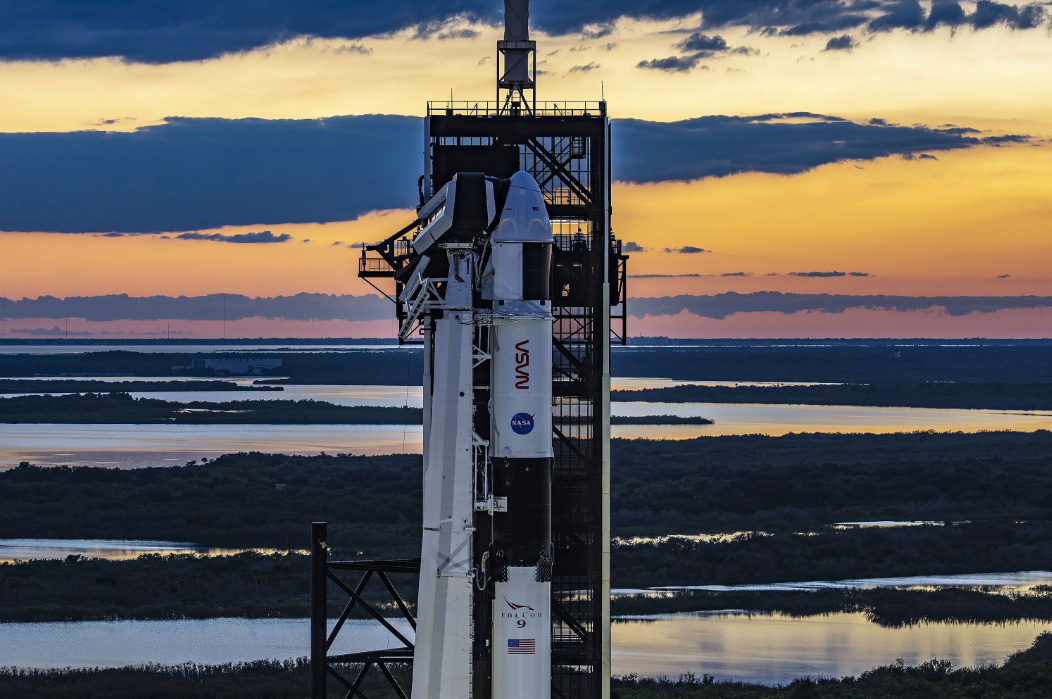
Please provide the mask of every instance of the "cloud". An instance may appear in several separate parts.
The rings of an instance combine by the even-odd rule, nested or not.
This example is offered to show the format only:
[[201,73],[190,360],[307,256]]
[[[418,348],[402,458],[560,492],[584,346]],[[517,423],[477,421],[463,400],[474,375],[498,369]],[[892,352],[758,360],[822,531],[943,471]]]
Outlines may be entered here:
[[793,313],[805,311],[832,313],[839,313],[855,308],[872,310],[915,311],[940,310],[952,316],[962,316],[974,313],[992,313],[1000,310],[1046,308],[1052,307],[1052,297],[1025,296],[987,297],[927,297],[862,295],[800,294],[764,291],[745,294],[731,292],[713,295],[686,295],[656,298],[633,298],[629,306],[631,315],[636,317],[666,315],[675,315],[685,311],[702,317],[722,319],[736,313],[761,312]]
[[355,116],[308,120],[240,120],[175,118],[134,132],[14,133],[0,134],[0,191],[0,230],[71,232],[143,232],[192,231],[223,226],[350,220],[369,210],[406,207],[415,205],[421,127],[419,118],[392,116]]
[[827,52],[834,51],[849,51],[857,46],[857,44],[851,36],[845,35],[834,37],[829,39],[823,51]]
[[613,122],[613,165],[615,180],[641,183],[676,180],[687,181],[713,176],[719,177],[749,171],[783,174],[801,173],[825,164],[850,160],[867,160],[895,155],[911,155],[979,146],[1028,142],[1030,137],[1017,135],[985,136],[973,130],[958,127],[936,128],[898,125],[879,122],[857,123],[832,116],[801,113],[788,113],[738,117],[714,116],[662,123],[622,119]]
[[58,298],[53,296],[4,300],[5,316],[8,320],[34,318],[46,319],[81,318],[96,322],[120,320],[234,320],[255,317],[301,320],[377,320],[390,318],[392,311],[391,302],[376,295],[353,296],[302,293],[297,295],[255,298],[236,294],[215,294],[194,297],[170,296],[132,297],[124,294],[99,296]]
[[568,72],[571,73],[575,73],[582,72],[586,73],[600,68],[601,66],[594,62],[589,62],[588,64],[582,65],[576,65],[571,67]]
[[[171,118],[163,124],[132,132],[0,133],[0,231],[39,231],[104,234],[190,232],[235,225],[259,226],[352,220],[369,211],[416,206],[421,119],[413,117],[372,115],[293,120]],[[877,120],[855,123],[836,116],[797,112],[738,117],[712,116],[667,123],[625,119],[613,121],[613,177],[622,182],[686,181],[745,172],[796,174],[829,163],[897,155],[922,158],[934,152],[985,145],[1011,145],[1030,142],[1025,135],[986,135],[967,127],[900,126]]]
[[832,271],[810,271],[806,272],[789,272],[787,276],[800,277],[808,277],[827,278],[842,277],[846,276],[846,272]]
[[[137,62],[156,63],[204,60],[227,54],[243,52],[298,38],[342,39],[350,42],[405,31],[413,38],[442,40],[474,37],[488,24],[496,33],[502,21],[502,4],[487,0],[455,0],[439,3],[416,0],[389,0],[378,4],[335,0],[112,0],[6,0],[0,4],[0,58],[11,60],[52,60],[114,56]],[[683,19],[701,12],[701,31],[740,26],[760,32],[789,34],[838,33],[868,24],[870,31],[915,30],[966,23],[979,30],[998,24],[1017,30],[1039,27],[1046,13],[1037,2],[1020,6],[980,0],[971,16],[951,7],[956,3],[936,1],[928,13],[913,0],[652,0],[580,0],[576,2],[535,1],[531,22],[533,28],[555,35],[577,34],[588,40],[610,36],[619,18],[664,20]]]
[[292,235],[285,233],[275,234],[268,230],[263,231],[234,234],[186,232],[175,237],[179,239],[192,240],[203,240],[241,244],[274,243],[283,243],[292,239]]
[[746,272],[730,272],[726,273],[723,273],[719,276],[726,277],[747,277],[752,276],[752,273]]
[[997,278],[1000,279],[1010,278],[1012,276],[1009,274],[1000,274],[1002,275],[998,275]]
[[632,241],[625,241],[622,245],[622,251],[626,253],[639,253],[647,251],[648,249]]
[[722,36],[705,34],[698,32],[675,44],[675,48],[679,49],[685,55],[641,61],[637,64],[637,68],[656,70],[672,73],[679,72],[686,72],[694,68],[702,60],[732,54],[752,55],[759,53],[754,49],[743,47],[731,48]]
[[667,253],[693,254],[708,253],[712,251],[693,246],[684,246],[677,248],[664,248],[662,252]]
[[641,61],[637,64],[637,68],[643,69],[656,70],[672,73],[679,72],[687,72],[696,67],[702,58],[700,54],[688,56],[674,56],[658,59],[653,59]]

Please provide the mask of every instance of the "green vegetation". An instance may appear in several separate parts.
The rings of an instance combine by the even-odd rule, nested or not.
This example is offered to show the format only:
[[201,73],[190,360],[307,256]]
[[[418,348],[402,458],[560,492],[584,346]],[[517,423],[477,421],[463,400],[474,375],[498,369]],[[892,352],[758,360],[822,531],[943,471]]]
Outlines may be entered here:
[[[965,696],[984,699],[1046,699],[1052,682],[1052,634],[1039,634],[1031,647],[1010,657],[1002,666],[954,670],[948,661],[933,660],[912,668],[900,663],[871,670],[855,678],[813,680],[802,679],[777,687],[718,681],[709,676],[683,675],[678,680],[641,678],[633,676],[613,678],[610,699],[900,699],[904,697],[932,699],[960,699]],[[303,659],[284,662],[267,661],[218,666],[190,665],[105,669],[40,671],[16,669],[0,669],[0,699],[20,699],[29,696],[45,699],[79,699],[83,697],[185,699],[300,699],[309,693],[310,665]],[[378,673],[370,673],[362,690],[373,699],[393,699],[394,695]],[[409,667],[394,667],[395,674],[403,688],[408,686]]]
[[259,385],[247,386],[229,381],[215,380],[182,381],[178,380],[164,381],[137,381],[133,380],[116,382],[69,379],[64,380],[0,379],[0,394],[47,393],[87,393],[191,391],[198,392],[229,391],[246,391],[250,392],[269,391],[282,391],[282,387]]
[[[1046,341],[970,342],[957,344],[927,341],[760,341],[737,342],[707,342],[689,346],[613,348],[611,367],[613,376],[663,377],[688,380],[834,382],[867,383],[950,381],[982,383],[1002,382],[1015,383],[1052,383],[1052,344]],[[280,353],[284,365],[273,374],[287,377],[290,384],[337,384],[420,385],[423,354],[416,348],[365,349],[349,346],[342,352]],[[174,376],[172,366],[188,366],[202,354],[111,351],[79,354],[0,355],[0,377],[62,376]],[[244,352],[208,352],[207,358],[266,355],[247,346]]]
[[909,576],[927,574],[955,574],[1052,569],[1052,521],[1038,524],[987,523],[944,527],[875,528],[773,536],[743,535],[729,541],[699,542],[676,538],[648,544],[624,544],[612,546],[612,580],[615,587],[641,588],[656,585],[733,584]]
[[340,406],[321,401],[301,400],[206,402],[181,403],[147,398],[134,398],[126,393],[88,393],[64,395],[35,395],[0,398],[0,423],[123,424],[421,424],[423,410],[416,408],[357,406]]
[[421,502],[420,456],[408,455],[365,457],[341,454],[307,457],[244,453],[227,455],[207,463],[179,468],[121,470],[94,468],[40,468],[25,464],[0,474],[0,536],[7,538],[66,538],[153,539],[192,542],[207,546],[308,549],[311,521],[330,521],[330,536],[339,546],[368,556],[417,556]]
[[612,399],[617,401],[734,403],[798,404],[1010,410],[1052,410],[1052,383],[962,383],[928,382],[924,383],[881,383],[805,386],[720,386],[686,385],[672,387],[612,392]]
[[[145,554],[134,560],[112,561],[71,556],[65,559],[0,564],[0,622],[19,622],[236,617],[253,618],[306,618],[309,614],[309,557],[301,553],[264,554],[250,551],[228,556]],[[613,615],[643,615],[736,609],[804,616],[842,612],[864,612],[876,623],[886,626],[899,626],[928,621],[995,623],[1024,619],[1052,620],[1052,588],[1041,586],[1026,594],[992,594],[970,589],[910,590],[891,589],[794,591],[688,591],[664,595],[617,595],[612,601]],[[365,597],[394,616],[398,613],[378,581],[366,588]],[[413,608],[417,583],[416,575],[403,575],[392,579]],[[329,616],[339,615],[343,600],[336,594],[329,599]],[[347,581],[356,581],[359,575],[347,574]]]
[[686,591],[664,596],[651,594],[623,595],[612,598],[612,615],[628,616],[728,610],[732,609],[760,612],[776,612],[799,617],[842,612],[864,612],[873,622],[885,627],[901,627],[925,622],[994,623],[1027,619],[1052,620],[1052,586],[1037,586],[1031,592],[998,594],[973,589],[947,588],[933,590],[884,588],[880,589],[820,589],[812,591]]

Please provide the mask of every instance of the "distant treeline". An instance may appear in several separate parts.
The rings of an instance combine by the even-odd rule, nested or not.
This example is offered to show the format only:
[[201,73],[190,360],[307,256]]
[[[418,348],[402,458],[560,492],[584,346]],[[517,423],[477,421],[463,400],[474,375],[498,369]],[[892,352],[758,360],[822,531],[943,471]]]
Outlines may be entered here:
[[[834,382],[857,383],[909,383],[943,381],[974,383],[1052,383],[1052,344],[1027,342],[958,344],[928,341],[879,342],[849,342],[744,341],[706,346],[666,347],[615,347],[611,356],[611,370],[614,377],[662,377],[684,380]],[[416,348],[364,349],[349,347],[345,352],[281,353],[283,364],[274,375],[287,377],[290,384],[345,384],[420,385],[422,374],[422,352]],[[174,376],[173,367],[193,365],[192,359],[267,355],[247,347],[245,352],[187,353],[157,353],[120,351],[46,355],[0,355],[0,377],[18,377],[73,375]]]
[[115,382],[74,379],[56,380],[44,380],[24,379],[10,380],[0,379],[0,394],[49,393],[71,393],[154,392],[193,391],[209,392],[218,391],[283,391],[281,386],[253,385],[245,385],[223,380],[167,381],[139,381],[131,380]]
[[739,386],[733,387],[694,385],[612,392],[612,399],[619,401],[737,403],[836,405],[1011,410],[1052,410],[1052,383],[966,383],[926,382],[922,383],[883,383],[806,386]]
[[[0,622],[20,622],[237,617],[252,618],[306,618],[310,609],[309,556],[300,553],[266,554],[248,552],[227,556],[145,554],[134,560],[112,561],[71,556],[65,559],[0,564]],[[611,600],[612,615],[645,615],[734,609],[804,616],[841,612],[864,612],[877,624],[894,627],[928,621],[995,623],[1025,619],[1052,620],[1052,588],[1041,586],[1026,594],[992,594],[969,589],[911,590],[890,589],[793,591],[687,591],[666,596],[620,595]],[[375,580],[364,590],[363,597],[393,617],[399,614],[379,580]],[[392,575],[392,581],[414,610],[418,581],[415,574]],[[329,598],[329,616],[338,616],[347,599],[334,593]],[[362,574],[345,573],[345,581],[354,586]],[[353,618],[366,616],[359,608]],[[615,567],[615,582],[622,577]]]
[[939,527],[873,528],[839,530],[769,536],[744,534],[729,541],[701,542],[677,538],[657,542],[613,545],[611,558],[612,584],[616,587],[641,588],[658,585],[741,584],[908,576],[930,574],[959,574],[1052,569],[1052,521],[1039,524],[990,523]]
[[1027,619],[1052,620],[1052,586],[1037,586],[1032,592],[997,594],[972,589],[946,588],[932,590],[883,588],[867,589],[822,589],[811,591],[689,591],[663,597],[648,595],[615,596],[611,601],[612,614],[626,616],[730,610],[780,613],[800,617],[842,612],[863,612],[873,622],[886,627],[901,627],[926,622],[977,623],[998,623]]
[[679,424],[700,425],[705,425],[714,424],[714,420],[698,416],[651,415],[645,415],[641,416],[612,416],[610,420],[613,425],[675,425]]
[[[611,511],[615,537],[748,531],[792,532],[816,530],[835,522],[877,520],[971,520],[977,522],[1048,522],[1052,495],[1052,432],[1000,432],[969,434],[798,434],[779,437],[749,436],[706,437],[688,440],[613,440]],[[308,523],[324,520],[344,529],[334,540],[361,549],[372,541],[387,549],[386,526],[394,526],[414,549],[421,506],[419,455],[369,457],[338,455],[308,457],[244,453],[232,454],[198,466],[121,471],[97,468],[16,468],[0,474],[0,537],[116,538],[191,541],[207,545],[305,548]]]
[[[1010,656],[1002,666],[953,669],[948,661],[932,660],[915,667],[899,663],[874,669],[855,677],[817,680],[803,678],[784,686],[772,687],[729,681],[718,681],[708,675],[685,674],[677,679],[626,677],[614,677],[611,683],[611,699],[899,699],[903,698],[958,699],[965,697],[996,699],[1046,699],[1052,680],[1052,634],[1040,634],[1029,648]],[[0,699],[22,699],[27,696],[43,699],[81,699],[85,697],[106,697],[110,699],[137,699],[146,696],[156,699],[246,699],[260,697],[271,699],[300,699],[309,694],[310,666],[304,659],[283,662],[271,661],[213,666],[202,665],[158,666],[113,669],[59,670],[0,669]],[[361,689],[370,699],[395,699],[396,695],[378,672],[370,673]],[[410,685],[411,666],[393,666],[394,675],[404,689]]]
[[421,424],[423,411],[418,408],[359,406],[340,406],[321,401],[307,400],[271,400],[181,403],[147,398],[134,398],[126,393],[88,393],[64,395],[35,395],[0,398],[0,423],[145,424]]

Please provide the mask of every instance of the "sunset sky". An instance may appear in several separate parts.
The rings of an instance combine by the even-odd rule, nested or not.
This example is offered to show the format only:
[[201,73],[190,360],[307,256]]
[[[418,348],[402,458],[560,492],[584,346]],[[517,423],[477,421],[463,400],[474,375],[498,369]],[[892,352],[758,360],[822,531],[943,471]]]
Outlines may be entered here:
[[[539,100],[606,99],[614,124],[613,230],[630,247],[630,334],[690,337],[1051,337],[1052,329],[1052,4],[830,0],[671,0],[560,3],[534,0],[531,23],[540,50]],[[152,337],[171,329],[181,337],[221,336],[223,320],[155,302],[158,312],[115,313],[105,298],[78,306],[22,302],[39,297],[95,297],[366,295],[372,290],[356,277],[357,244],[379,240],[411,220],[426,100],[493,100],[495,42],[500,36],[502,3],[466,0],[444,3],[274,0],[261,6],[248,0],[7,0],[0,12],[0,309],[5,337],[48,337],[70,328],[77,336]],[[390,336],[394,327],[380,304],[311,310],[312,297],[302,296],[299,308],[271,318],[249,303],[228,322],[228,336]]]

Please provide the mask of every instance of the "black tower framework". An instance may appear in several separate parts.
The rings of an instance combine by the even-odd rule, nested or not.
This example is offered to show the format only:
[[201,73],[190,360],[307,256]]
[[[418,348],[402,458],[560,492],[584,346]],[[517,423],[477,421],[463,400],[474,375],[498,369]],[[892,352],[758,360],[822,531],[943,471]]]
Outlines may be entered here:
[[[429,103],[425,129],[425,170],[420,182],[421,205],[459,172],[480,172],[505,179],[521,169],[530,173],[542,188],[555,236],[552,266],[554,465],[552,492],[552,531],[555,553],[552,593],[553,698],[596,699],[609,696],[609,350],[611,342],[626,342],[626,257],[610,226],[610,144],[606,102],[517,103],[508,101]],[[410,239],[420,222],[415,222],[384,241],[363,250],[358,274],[365,279],[395,279],[395,299],[403,287],[397,276],[410,258]],[[491,693],[489,637],[491,606],[486,595],[475,595],[473,699],[488,699]],[[485,550],[490,513],[476,512],[476,551]],[[396,310],[401,329],[415,322],[400,304]],[[475,409],[484,412],[487,396],[478,397]],[[477,420],[477,429],[485,429],[486,420]]]

